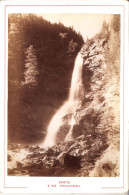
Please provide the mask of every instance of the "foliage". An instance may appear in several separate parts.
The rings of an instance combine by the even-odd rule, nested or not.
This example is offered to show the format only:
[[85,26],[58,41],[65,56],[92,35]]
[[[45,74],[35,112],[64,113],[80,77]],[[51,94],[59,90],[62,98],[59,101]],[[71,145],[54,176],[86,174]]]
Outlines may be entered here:
[[78,45],[77,43],[73,41],[73,39],[69,42],[68,49],[68,53],[72,53],[75,52]]
[[118,15],[113,15],[112,22],[111,23],[111,27],[114,31],[115,32],[119,32],[120,30],[120,15],[116,14]]
[[26,70],[24,71],[24,75],[25,81],[22,81],[22,86],[24,85],[28,85],[34,87],[38,85],[37,78],[36,78],[39,73],[37,69],[37,64],[38,66],[37,59],[35,53],[35,48],[34,50],[33,45],[30,45],[25,52],[26,56],[26,61],[25,66]]
[[80,49],[83,42],[82,36],[76,32],[73,28],[69,27],[65,27],[62,23],[57,24],[57,23],[52,24],[41,17],[33,14],[9,14],[8,23],[8,93],[8,126],[9,130],[8,131],[9,139],[19,140],[17,139],[33,141],[43,138],[42,132],[45,131],[49,121],[55,111],[67,97],[73,68],[76,55]]

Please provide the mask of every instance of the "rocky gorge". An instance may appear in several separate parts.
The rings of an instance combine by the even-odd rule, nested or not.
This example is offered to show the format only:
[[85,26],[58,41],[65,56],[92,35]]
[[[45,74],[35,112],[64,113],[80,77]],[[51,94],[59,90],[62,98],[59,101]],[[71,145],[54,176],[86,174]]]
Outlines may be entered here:
[[119,18],[114,17],[110,24],[103,23],[102,29],[92,38],[87,40],[83,45],[80,52],[83,58],[82,79],[82,83],[79,89],[79,102],[73,106],[75,123],[72,130],[72,135],[70,140],[64,140],[69,131],[70,127],[70,121],[72,113],[70,112],[62,118],[62,123],[58,131],[56,139],[56,145],[46,148],[41,147],[40,144],[34,145],[11,143],[8,144],[8,175],[15,176],[49,176],[93,177],[119,177],[120,171],[119,163],[120,159],[120,29],[115,26]]

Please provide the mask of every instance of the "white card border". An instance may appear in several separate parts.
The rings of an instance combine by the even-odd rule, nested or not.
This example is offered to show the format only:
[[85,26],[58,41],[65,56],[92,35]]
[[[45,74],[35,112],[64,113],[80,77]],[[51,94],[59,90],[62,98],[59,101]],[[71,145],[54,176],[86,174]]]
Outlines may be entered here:
[[[96,190],[99,194],[101,192],[105,193],[106,192],[110,193],[127,192],[128,188],[127,179],[128,161],[127,156],[128,148],[126,148],[128,141],[128,126],[127,107],[124,105],[128,105],[128,91],[127,93],[128,71],[127,57],[128,49],[128,10],[126,2],[120,1],[119,5],[115,3],[111,2],[107,3],[102,7],[96,10],[95,1],[94,3],[87,1],[66,1],[46,1],[38,1],[6,1],[2,1],[0,7],[0,17],[2,20],[2,30],[0,39],[2,47],[0,47],[2,67],[1,70],[0,80],[2,92],[0,100],[1,104],[2,112],[0,112],[1,120],[1,136],[0,140],[2,157],[0,173],[0,179],[1,181],[0,186],[3,192],[10,192],[15,193],[19,192],[32,193],[30,192],[37,193],[43,192],[46,193],[62,193],[65,189],[65,193],[69,193],[69,189],[71,193],[96,193]],[[125,65],[122,69],[121,82],[121,95],[122,93],[121,99],[122,103],[124,100],[124,104],[122,108],[121,117],[124,117],[123,123],[121,129],[124,125],[124,131],[123,136],[121,132],[121,143],[124,142],[121,153],[121,157],[124,156],[123,163],[123,168],[121,165],[121,170],[124,174],[123,179],[125,179],[121,181],[121,177],[119,178],[69,178],[71,179],[61,177],[61,180],[69,180],[77,184],[79,179],[82,186],[82,182],[84,186],[80,189],[61,188],[60,190],[52,188],[48,190],[48,187],[45,187],[44,182],[48,183],[48,181],[53,183],[53,180],[59,182],[59,177],[49,178],[45,178],[45,182],[43,178],[37,177],[39,178],[31,177],[15,177],[7,176],[6,166],[5,162],[7,162],[6,154],[7,152],[7,130],[6,132],[7,126],[7,114],[6,109],[7,111],[7,103],[6,105],[7,97],[7,54],[8,50],[7,43],[7,20],[5,23],[5,16],[7,18],[7,12],[17,13],[20,11],[21,13],[21,7],[23,12],[27,12],[27,9],[31,7],[26,4],[30,5],[31,4],[36,6],[31,6],[34,8],[29,9],[29,13],[34,13],[34,9],[37,7],[36,4],[41,5],[47,7],[47,9],[45,9],[43,13],[55,13],[59,12],[62,13],[61,10],[62,9],[58,10],[59,5],[67,5],[66,13],[69,13],[69,10],[73,13],[71,10],[72,6],[71,5],[78,7],[79,4],[85,12],[85,7],[91,4],[90,10],[87,10],[88,13],[120,13],[123,21],[121,27],[122,32],[121,41],[121,50],[124,49],[123,54],[120,59],[125,61],[120,63]],[[113,5],[109,9],[105,8],[106,5]],[[103,2],[96,2],[97,6],[101,5]],[[16,8],[12,10],[15,4],[20,5]],[[105,186],[97,185],[100,183],[105,183]],[[41,6],[40,6],[40,10],[38,6],[37,12],[40,12]],[[28,8],[22,8],[24,4]],[[79,13],[79,9],[76,9],[76,13]],[[123,7],[124,11],[122,11],[120,5]],[[115,6],[119,6],[119,9],[116,9]],[[36,182],[40,185],[35,186]],[[48,11],[48,7],[52,8]],[[7,10],[9,6],[11,9]],[[94,10],[92,8],[94,4]],[[111,181],[106,181],[110,179]],[[58,5],[57,7],[54,5]],[[17,8],[20,7],[20,9]],[[122,166],[122,160],[121,163]],[[94,184],[94,190],[93,186]]]

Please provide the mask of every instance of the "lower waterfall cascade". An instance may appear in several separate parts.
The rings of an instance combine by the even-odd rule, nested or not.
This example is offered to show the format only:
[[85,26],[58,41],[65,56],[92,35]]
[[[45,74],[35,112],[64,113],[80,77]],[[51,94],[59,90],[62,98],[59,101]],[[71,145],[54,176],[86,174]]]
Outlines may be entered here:
[[[72,75],[71,84],[69,92],[68,100],[64,102],[62,106],[60,107],[52,118],[48,126],[47,131],[47,135],[46,135],[45,139],[42,144],[42,147],[50,147],[56,144],[56,139],[57,133],[62,123],[62,118],[69,113],[72,109],[72,108],[75,104],[79,100],[80,88],[82,85],[82,73],[83,59],[80,52],[79,52],[76,58],[74,67]],[[71,118],[70,125],[71,126],[67,135],[66,136],[65,141],[70,141],[68,140],[72,139],[72,132],[73,126],[75,123],[74,115],[73,113]]]

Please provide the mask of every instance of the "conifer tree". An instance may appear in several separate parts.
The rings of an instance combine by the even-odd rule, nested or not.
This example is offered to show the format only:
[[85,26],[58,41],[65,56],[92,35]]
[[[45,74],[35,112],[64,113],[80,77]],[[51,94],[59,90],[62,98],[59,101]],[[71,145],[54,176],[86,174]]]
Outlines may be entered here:
[[22,82],[22,85],[28,85],[30,87],[34,87],[38,85],[38,81],[37,77],[39,73],[37,69],[38,64],[36,56],[35,49],[34,50],[33,45],[30,45],[25,52],[26,58],[25,62],[26,60],[25,66],[26,70],[24,71],[24,75],[25,81]]

